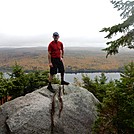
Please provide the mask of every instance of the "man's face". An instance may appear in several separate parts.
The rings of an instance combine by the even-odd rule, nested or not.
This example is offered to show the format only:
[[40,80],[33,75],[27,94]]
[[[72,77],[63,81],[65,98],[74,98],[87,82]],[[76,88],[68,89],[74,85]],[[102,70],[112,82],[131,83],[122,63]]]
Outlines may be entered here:
[[60,36],[53,36],[54,41],[58,41],[59,37]]

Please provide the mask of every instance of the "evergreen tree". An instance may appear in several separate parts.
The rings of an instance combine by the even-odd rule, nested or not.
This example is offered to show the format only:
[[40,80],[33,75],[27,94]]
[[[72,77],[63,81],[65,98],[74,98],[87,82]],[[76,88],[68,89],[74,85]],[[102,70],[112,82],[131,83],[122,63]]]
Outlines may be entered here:
[[28,82],[26,75],[24,72],[23,68],[16,63],[15,64],[12,68],[12,73],[10,74],[9,72],[10,80],[11,80],[13,85],[10,91],[9,92],[10,96],[12,96],[12,100],[13,99],[22,95],[25,95],[26,93],[26,89]]
[[9,90],[10,91],[12,87],[13,86],[11,81],[9,80],[11,79],[8,79],[4,78],[4,76],[2,72],[0,72],[0,105],[3,103],[8,101]]
[[[50,72],[46,71],[42,71],[36,70],[33,72],[25,73],[25,71],[24,71],[22,66],[21,66],[16,63],[15,64],[12,68],[12,73],[9,73],[10,78],[9,78],[8,82],[6,79],[7,84],[5,84],[9,95],[12,96],[12,100],[13,99],[20,96],[24,95],[33,91],[47,85],[48,83],[48,73]],[[59,83],[59,80],[56,78],[54,78],[53,81],[53,83]]]
[[94,128],[94,133],[97,134],[133,134],[134,132],[134,90],[134,64],[133,62],[124,67],[124,72],[121,73],[121,77],[119,81],[117,79],[115,83],[109,83],[109,87],[108,84],[106,88],[105,96],[103,96],[102,103],[101,102],[98,106],[98,117],[95,123]]
[[100,77],[99,75],[99,80],[100,84],[105,84],[107,80],[107,78],[104,73],[101,73]]
[[102,74],[98,77],[96,76],[94,80],[92,80],[91,81],[90,76],[86,75],[82,75],[83,87],[94,94],[101,103],[103,99],[103,98],[106,94],[107,88],[109,88],[109,85],[111,88],[111,84],[115,83],[112,81],[108,83],[108,81],[106,84],[107,78],[104,73],[100,73]]
[[124,72],[121,73],[121,77],[120,82],[117,83],[117,87],[119,88],[118,95],[118,102],[119,104],[118,109],[118,113],[117,117],[116,126],[118,127],[118,131],[120,132],[129,133],[134,133],[134,64],[132,61],[129,65],[125,66],[125,68]]
[[90,76],[82,74],[83,87],[94,94],[95,96],[96,94],[96,88],[94,84],[93,80],[91,80]]
[[107,52],[107,56],[106,57],[109,55],[115,54],[118,53],[118,52],[120,46],[123,47],[127,47],[131,49],[134,49],[134,26],[133,28],[134,24],[134,1],[130,1],[128,0],[125,2],[122,1],[124,0],[111,0],[111,3],[115,6],[113,7],[118,9],[118,11],[122,11],[121,16],[124,21],[122,23],[115,25],[111,27],[104,28],[100,31],[103,32],[108,32],[107,36],[105,38],[111,39],[112,37],[118,33],[122,33],[122,36],[115,40],[107,42],[107,46],[108,45],[110,46],[104,49],[103,50]]
[[[121,73],[121,77],[119,81],[117,79],[115,83],[111,83],[110,86],[107,87],[105,96],[103,96],[102,101],[103,102],[98,105],[98,117],[94,125],[93,130],[95,134],[133,134],[134,132],[134,81],[134,64],[132,61],[130,64],[124,67],[124,71]],[[111,39],[114,34],[120,33],[124,34],[121,37],[113,41],[107,42],[107,45],[111,45],[103,50],[107,52],[107,56],[110,55],[118,53],[119,48],[120,46],[125,47],[127,47],[131,49],[134,49],[134,28],[133,30],[134,22],[134,1],[129,1],[123,2],[123,0],[113,0],[111,1],[115,8],[119,9],[117,10],[122,10],[121,16],[123,17],[124,21],[120,24],[111,27],[105,28],[102,29],[101,32],[109,32],[107,36],[105,38]]]
[[3,74],[4,73],[0,72],[0,106],[2,103],[2,98],[6,96],[6,92],[4,86],[4,81]]

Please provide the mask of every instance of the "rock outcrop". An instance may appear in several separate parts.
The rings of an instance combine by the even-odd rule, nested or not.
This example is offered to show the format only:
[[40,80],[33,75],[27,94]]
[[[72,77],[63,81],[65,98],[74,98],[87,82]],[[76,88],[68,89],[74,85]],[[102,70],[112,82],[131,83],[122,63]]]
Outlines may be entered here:
[[56,91],[56,93],[54,94],[47,90],[47,87],[44,87],[26,95],[15,99],[6,103],[1,106],[0,107],[0,134],[91,134],[91,128],[97,114],[96,111],[96,104],[99,103],[92,93],[83,88],[75,86],[70,84],[71,85],[65,86],[64,87],[65,95],[64,93],[63,95],[62,88],[64,88],[58,85],[53,85],[53,87]]

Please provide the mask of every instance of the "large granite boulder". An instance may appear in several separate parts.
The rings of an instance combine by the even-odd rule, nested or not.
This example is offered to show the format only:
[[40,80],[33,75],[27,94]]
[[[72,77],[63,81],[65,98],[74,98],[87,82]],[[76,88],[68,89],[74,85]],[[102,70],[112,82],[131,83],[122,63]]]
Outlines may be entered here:
[[63,94],[62,87],[58,85],[53,85],[53,86],[56,91],[56,93],[54,94],[47,90],[47,86],[21,97],[19,97],[0,106],[0,134],[91,134],[91,131],[92,125],[96,118],[97,113],[96,112],[96,104],[99,103],[92,93],[88,92],[85,88],[78,87],[71,84],[67,86],[64,86],[64,92]]

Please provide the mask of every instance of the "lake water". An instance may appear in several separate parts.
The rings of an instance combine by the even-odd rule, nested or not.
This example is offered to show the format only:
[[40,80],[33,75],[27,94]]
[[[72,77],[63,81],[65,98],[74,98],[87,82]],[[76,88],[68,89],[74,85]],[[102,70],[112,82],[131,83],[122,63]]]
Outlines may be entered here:
[[[82,81],[82,74],[87,74],[93,81],[96,76],[100,76],[102,74],[100,73],[65,73],[65,80],[71,83],[75,82],[74,81],[74,78],[76,78],[80,81]],[[118,81],[120,78],[120,73],[105,73],[106,78],[107,76],[108,81],[117,79]],[[4,73],[4,75],[7,79],[9,77],[7,73]],[[60,79],[60,74],[57,74],[56,77]]]
[[[65,80],[71,83],[75,82],[74,81],[74,78],[76,78],[81,81],[82,81],[82,74],[87,74],[93,81],[96,76],[100,76],[102,74],[100,73],[75,73],[77,74],[73,73],[69,74],[71,73],[65,73]],[[120,78],[120,73],[105,73],[106,78],[107,76],[108,81],[117,79],[118,81]],[[58,75],[56,77],[60,78],[60,74],[56,74]]]

